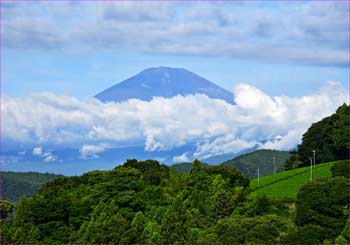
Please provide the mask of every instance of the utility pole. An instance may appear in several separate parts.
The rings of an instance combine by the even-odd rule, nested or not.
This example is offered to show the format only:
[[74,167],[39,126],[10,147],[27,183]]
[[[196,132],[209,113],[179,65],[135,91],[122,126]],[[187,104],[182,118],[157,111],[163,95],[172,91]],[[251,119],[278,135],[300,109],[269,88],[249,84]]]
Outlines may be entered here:
[[274,169],[274,173],[276,173],[276,167],[275,160],[276,160],[274,156],[273,158]]
[[316,165],[315,160],[315,150],[311,151],[313,152],[313,159],[314,167]]
[[313,162],[312,158],[310,158],[310,181],[312,181],[312,174]]
[[257,171],[258,175],[258,188],[260,185],[260,176],[259,167]]

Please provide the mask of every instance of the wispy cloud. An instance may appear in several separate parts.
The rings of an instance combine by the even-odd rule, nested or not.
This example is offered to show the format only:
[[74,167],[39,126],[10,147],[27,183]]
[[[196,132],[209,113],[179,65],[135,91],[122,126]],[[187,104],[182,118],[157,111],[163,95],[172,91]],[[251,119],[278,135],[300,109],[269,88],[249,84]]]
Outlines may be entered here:
[[95,158],[106,149],[130,143],[135,144],[144,144],[145,150],[150,151],[166,150],[189,144],[196,144],[196,149],[193,155],[187,154],[181,156],[176,160],[194,157],[201,158],[228,152],[236,152],[251,146],[262,140],[275,138],[281,135],[283,139],[262,147],[287,150],[294,147],[300,140],[302,135],[311,124],[333,113],[343,103],[349,101],[348,92],[336,82],[329,82],[327,86],[320,89],[314,94],[301,97],[271,96],[248,84],[240,84],[233,89],[236,105],[229,104],[224,101],[211,99],[204,95],[177,96],[169,99],[158,97],[149,102],[134,99],[119,103],[102,103],[96,100],[82,101],[75,98],[53,94],[43,93],[23,98],[3,97],[1,113],[3,119],[2,132],[2,138],[5,143],[14,142],[31,146],[41,145],[43,147],[33,149],[33,153],[52,160],[42,149],[46,146],[59,148],[70,147],[80,147],[81,158]]
[[32,154],[35,156],[41,156],[43,152],[43,149],[40,147],[36,147],[32,150]]
[[18,3],[8,4],[3,7],[3,23],[2,34],[6,48],[15,49],[37,49],[76,50],[92,52],[104,50],[111,52],[128,51],[132,52],[185,55],[228,57],[239,59],[252,59],[268,62],[284,62],[328,66],[348,66],[349,60],[348,54],[349,42],[349,2],[314,2],[287,4],[261,7],[258,3],[239,4],[233,3],[185,3],[133,2],[103,3],[85,3]]
[[185,162],[189,162],[192,160],[187,156],[191,154],[192,153],[186,152],[182,154],[177,156],[174,156],[172,160],[174,161],[172,162],[176,162],[180,163]]
[[107,150],[110,147],[106,144],[102,144],[104,143],[95,145],[84,144],[79,150],[81,155],[79,156],[83,159],[94,159],[99,158],[98,153],[101,153]]
[[57,160],[57,158],[52,152],[48,151],[45,152],[42,147],[34,147],[32,151],[32,155],[38,157],[42,158],[44,162],[52,162]]

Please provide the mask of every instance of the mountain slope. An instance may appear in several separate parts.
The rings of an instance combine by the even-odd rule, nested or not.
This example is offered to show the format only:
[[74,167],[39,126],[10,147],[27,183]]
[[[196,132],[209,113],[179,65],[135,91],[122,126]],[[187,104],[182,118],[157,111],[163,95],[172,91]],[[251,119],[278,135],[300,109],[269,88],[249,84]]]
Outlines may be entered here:
[[269,150],[258,150],[253,152],[243,155],[237,157],[231,160],[227,161],[221,164],[236,168],[246,175],[253,178],[257,177],[257,170],[259,167],[260,176],[263,176],[271,174],[274,172],[274,168],[273,159],[275,157],[276,170],[277,172],[281,171],[286,160],[290,157],[290,153],[285,151]]
[[228,153],[217,155],[212,156],[207,158],[201,159],[201,161],[210,165],[218,165],[225,162],[235,158],[244,154],[246,154],[257,150],[259,146],[259,144],[257,144],[252,147],[245,149],[236,153]]
[[61,175],[48,174],[47,172],[46,174],[31,172],[1,172],[2,185],[1,186],[1,197],[7,200],[14,202],[18,202],[20,198],[24,196],[27,197],[34,195],[39,189],[42,186],[51,179],[59,177]]
[[233,97],[232,93],[197,75],[191,72],[181,68],[157,67],[159,68],[149,68],[130,78],[107,89],[96,95],[95,97],[101,101],[105,102],[112,101],[118,102],[134,98],[142,100],[149,101],[155,96],[169,98],[179,95],[204,94],[211,98],[217,99],[221,99],[233,105]]

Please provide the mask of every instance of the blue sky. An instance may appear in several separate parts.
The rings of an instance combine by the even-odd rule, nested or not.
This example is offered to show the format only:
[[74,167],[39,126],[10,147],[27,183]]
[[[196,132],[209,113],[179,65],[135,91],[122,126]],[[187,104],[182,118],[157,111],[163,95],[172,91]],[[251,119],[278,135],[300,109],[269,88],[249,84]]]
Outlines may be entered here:
[[311,93],[329,81],[338,81],[347,89],[349,82],[348,52],[349,42],[348,3],[316,2],[300,2],[280,3],[276,2],[218,3],[152,3],[146,2],[82,3],[63,2],[59,3],[32,3],[10,3],[2,4],[2,90],[4,94],[12,96],[22,96],[37,92],[47,91],[74,96],[83,99],[89,98],[102,90],[135,74],[149,67],[165,66],[182,67],[192,71],[214,82],[230,91],[239,83],[246,82],[259,88],[271,95],[280,95],[299,96]]
[[165,66],[178,67],[183,67],[204,77],[230,91],[239,83],[247,82],[273,95],[281,95],[298,96],[311,93],[330,80],[340,81],[344,86],[348,86],[348,69],[341,67],[324,67],[287,64],[262,63],[257,61],[247,60],[240,61],[227,58],[185,57],[162,55],[154,55],[126,54],[121,58],[112,54],[97,54],[92,57],[71,54],[63,55],[58,52],[42,53],[35,52],[22,53],[18,51],[7,51],[3,57],[2,89],[5,94],[13,96],[22,96],[37,92],[47,91],[74,96],[79,98],[86,99],[107,88],[149,67]]

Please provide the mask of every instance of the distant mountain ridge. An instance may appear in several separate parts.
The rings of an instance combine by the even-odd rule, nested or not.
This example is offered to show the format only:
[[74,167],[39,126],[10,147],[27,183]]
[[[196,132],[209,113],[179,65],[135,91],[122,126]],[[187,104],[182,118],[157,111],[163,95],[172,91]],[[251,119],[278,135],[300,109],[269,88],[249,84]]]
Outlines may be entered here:
[[181,68],[159,67],[155,68],[150,68],[143,71],[138,74],[127,79],[101,92],[94,97],[103,102],[107,102],[111,101],[118,102],[124,101],[130,99],[138,99],[146,101],[150,101],[154,97],[159,97],[170,98],[179,95],[184,95],[202,94],[206,95],[210,98],[223,100],[234,105],[233,94],[202,77],[185,69]]
[[271,150],[264,149],[260,150],[257,150],[237,157],[231,160],[222,163],[222,165],[230,166],[236,168],[243,173],[243,174],[252,178],[257,178],[257,170],[259,167],[260,177],[263,176],[269,175],[274,173],[274,158],[275,160],[276,172],[284,171],[284,165],[286,161],[291,155],[289,152],[285,151]]
[[[227,161],[222,162],[220,165],[229,166],[237,169],[245,175],[252,178],[256,178],[257,172],[257,168],[261,169],[260,170],[260,176],[271,175],[274,171],[273,158],[275,158],[276,172],[284,171],[283,166],[286,160],[290,157],[290,153],[286,151],[268,150],[262,149],[264,150],[257,150],[237,156]],[[185,162],[171,165],[170,168],[175,171],[181,173],[185,173],[190,171],[192,163]],[[217,165],[219,164],[211,164],[203,160],[202,161],[205,166]],[[225,154],[225,157],[230,155]]]
[[252,147],[245,149],[236,153],[228,153],[217,155],[212,156],[207,158],[201,159],[200,160],[201,162],[206,163],[210,165],[218,165],[224,162],[228,161],[237,157],[241,155],[256,151],[259,147],[261,145],[257,144]]
[[1,188],[1,197],[12,202],[16,203],[23,197],[30,197],[36,193],[42,186],[50,180],[62,176],[62,175],[51,174],[47,173],[27,172],[16,172],[8,171],[10,172],[2,171],[1,172],[2,183]]
[[258,143],[253,146],[249,148],[244,149],[241,151],[234,153],[227,153],[216,155],[209,157],[201,159],[199,160],[202,162],[206,163],[210,165],[217,165],[235,158],[239,156],[247,154],[255,151],[262,147],[262,146],[268,142],[275,143],[281,140],[282,138],[281,136],[277,136],[277,137],[271,139],[267,139],[259,141]]

